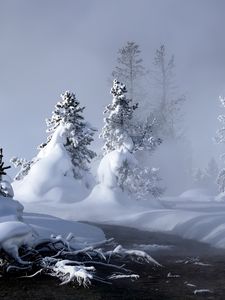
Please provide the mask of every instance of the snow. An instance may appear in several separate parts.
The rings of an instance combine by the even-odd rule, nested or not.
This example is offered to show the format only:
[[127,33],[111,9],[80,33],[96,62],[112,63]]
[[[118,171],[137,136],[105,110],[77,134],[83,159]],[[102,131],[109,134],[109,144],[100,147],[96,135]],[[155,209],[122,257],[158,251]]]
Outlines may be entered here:
[[111,188],[117,187],[117,181],[118,171],[122,166],[125,161],[129,164],[134,166],[137,162],[134,157],[125,146],[118,149],[113,151],[112,151],[104,156],[100,163],[98,170],[98,178],[100,183],[104,186]]
[[[133,154],[123,145],[117,149],[110,152],[104,156],[100,163],[98,171],[98,182],[92,190],[86,188],[84,180],[74,180],[71,171],[71,162],[63,146],[64,128],[59,125],[50,142],[39,153],[37,162],[33,165],[29,173],[22,181],[14,182],[15,198],[21,201],[27,212],[36,212],[52,215],[70,220],[103,222],[128,226],[144,230],[165,232],[175,234],[184,238],[193,239],[207,243],[216,247],[225,248],[225,203],[217,199],[206,190],[202,189],[188,190],[177,196],[156,199],[150,197],[144,201],[138,201],[118,186],[118,171],[125,161],[134,166],[138,163]],[[91,235],[77,234],[77,227],[70,223],[63,222],[58,219],[48,216],[38,218],[37,215],[29,214],[29,217],[24,217],[30,225],[33,221],[33,227],[41,236],[50,234],[61,235],[65,239],[67,234],[74,230],[78,241],[83,237],[87,238],[92,236],[92,231],[86,227],[86,231]],[[62,232],[61,228],[66,228],[66,232]],[[96,232],[98,239],[101,234]],[[72,225],[73,230],[69,229]]]
[[77,249],[97,242],[104,241],[105,237],[103,231],[96,227],[86,224],[79,223],[74,221],[68,221],[58,218],[46,215],[34,214],[23,214],[23,206],[17,201],[7,197],[0,196],[0,247],[17,261],[23,264],[28,263],[19,257],[18,250],[22,245],[27,245],[32,246],[38,241],[46,239],[61,240],[65,242],[70,241],[70,245],[73,245]]
[[194,292],[194,296],[195,295],[209,293],[213,293],[211,290],[207,289],[198,289],[194,290],[193,294]]
[[82,245],[102,241],[106,238],[102,230],[94,226],[86,224],[73,221],[64,220],[56,217],[44,214],[24,213],[23,219],[26,223],[30,225],[40,238],[49,238],[51,235],[60,236],[65,239],[71,233],[74,238],[74,242],[76,243],[76,248]]
[[214,199],[213,195],[210,195],[210,191],[206,189],[192,189],[184,192],[179,196],[181,201],[183,201],[182,200],[187,202],[189,201],[193,201],[204,202],[213,201]]
[[74,179],[72,171],[73,168],[71,160],[67,153],[63,144],[65,138],[66,126],[59,125],[54,133],[50,142],[39,153],[36,158],[36,162],[32,166],[27,176],[26,176],[21,180],[12,182],[15,194],[15,198],[25,203],[28,202],[44,202],[48,201],[52,203],[62,202],[74,202],[82,200],[90,193],[90,188],[92,185],[90,175],[87,171],[82,180]]

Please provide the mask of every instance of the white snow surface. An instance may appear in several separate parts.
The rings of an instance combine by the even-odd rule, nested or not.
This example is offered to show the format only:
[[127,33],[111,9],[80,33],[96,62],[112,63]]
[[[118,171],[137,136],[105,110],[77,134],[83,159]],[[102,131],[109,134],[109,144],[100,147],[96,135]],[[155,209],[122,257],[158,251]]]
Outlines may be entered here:
[[36,158],[36,162],[32,166],[27,176],[25,176],[22,180],[13,182],[13,187],[16,199],[25,203],[28,202],[33,202],[50,201],[51,203],[56,202],[74,202],[83,200],[90,192],[90,188],[93,184],[90,172],[84,172],[82,180],[74,179],[72,172],[72,164],[64,146],[64,141],[67,128],[61,124],[57,128],[53,135],[51,141],[39,153]]
[[[144,205],[136,204],[126,197],[121,190],[109,188],[99,184],[94,189],[89,197],[83,201],[72,204],[59,205],[55,207],[50,207],[46,205],[40,205],[38,204],[32,207],[37,211],[42,209],[42,212],[48,210],[57,215],[76,220],[83,220],[128,226],[142,230],[158,232],[166,232],[170,234],[175,234],[188,239],[192,239],[208,243],[215,247],[221,248],[225,248],[225,203],[220,203],[213,201],[197,201],[197,198],[192,201],[184,201],[179,197],[162,198],[160,207],[151,206],[148,202]],[[33,209],[30,205],[29,210]]]
[[79,223],[74,221],[68,221],[47,215],[33,214],[27,214],[23,215],[23,206],[17,201],[7,197],[0,196],[0,249],[4,250],[18,261],[22,263],[26,263],[19,258],[18,251],[19,247],[25,244],[31,245],[36,242],[45,239],[55,238],[66,242],[69,234],[70,238],[70,245],[78,249],[90,244],[105,240],[104,232],[97,227],[86,224]]
[[[53,215],[67,219],[81,221],[86,221],[103,222],[128,226],[144,230],[165,232],[178,235],[185,238],[192,239],[208,243],[216,247],[225,248],[225,201],[215,201],[215,197],[211,195],[205,190],[200,189],[187,191],[176,197],[165,197],[158,200],[151,198],[144,201],[136,201],[117,186],[117,172],[125,159],[132,165],[137,163],[132,155],[125,146],[104,156],[99,166],[98,175],[99,180],[97,185],[93,189],[89,195],[85,198],[82,185],[73,182],[73,186],[71,189],[70,178],[64,175],[69,173],[70,167],[70,163],[59,142],[55,143],[53,141],[48,148],[44,150],[48,153],[42,153],[42,157],[33,167],[31,171],[22,183],[22,187],[15,187],[15,194],[22,202],[27,212],[36,212]],[[78,198],[83,201],[76,202]]]

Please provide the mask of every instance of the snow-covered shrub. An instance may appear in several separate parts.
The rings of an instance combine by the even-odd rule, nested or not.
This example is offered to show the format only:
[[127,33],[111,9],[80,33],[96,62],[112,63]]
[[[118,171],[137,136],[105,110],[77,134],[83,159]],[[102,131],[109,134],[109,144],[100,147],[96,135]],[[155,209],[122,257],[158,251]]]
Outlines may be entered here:
[[47,125],[48,127],[47,132],[50,133],[48,137],[46,142],[40,145],[41,149],[45,148],[51,140],[54,133],[60,124],[66,128],[65,133],[65,137],[64,146],[71,159],[73,166],[73,173],[75,178],[82,178],[82,172],[89,169],[88,165],[92,159],[96,156],[95,152],[94,152],[88,148],[93,140],[93,136],[95,131],[84,119],[83,114],[85,107],[81,107],[79,102],[73,93],[67,91],[61,95],[61,100],[56,105],[51,118],[46,120]]
[[145,200],[151,195],[156,198],[160,197],[164,193],[164,188],[160,186],[161,179],[158,175],[158,169],[154,168],[150,169],[151,168],[142,168],[137,165],[134,167],[130,167],[126,160],[121,167],[118,172],[118,184],[121,188],[121,189],[126,191],[137,200]]

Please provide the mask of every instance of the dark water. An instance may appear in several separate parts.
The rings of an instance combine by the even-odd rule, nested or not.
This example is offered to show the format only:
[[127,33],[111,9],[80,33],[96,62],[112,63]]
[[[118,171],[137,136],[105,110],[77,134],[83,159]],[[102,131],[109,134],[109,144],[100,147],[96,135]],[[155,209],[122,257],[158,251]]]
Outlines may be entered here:
[[[59,286],[59,281],[53,278],[40,276],[35,278],[26,279],[22,278],[0,278],[0,299],[4,299],[8,300],[15,299],[63,299],[100,299],[104,300],[113,299],[147,299],[162,300],[211,299],[218,299],[225,300],[225,259],[223,250],[217,250],[204,244],[188,240],[184,240],[175,236],[159,233],[151,233],[124,227],[107,225],[99,225],[105,232],[108,237],[114,237],[117,242],[128,248],[132,248],[134,244],[156,244],[173,246],[172,248],[156,251],[152,251],[150,254],[161,263],[164,267],[152,267],[152,265],[147,265],[130,263],[126,266],[140,275],[140,279],[134,281],[121,279],[114,281],[112,285],[96,284],[94,283],[89,289],[85,289],[72,284],[64,286]],[[211,290],[195,294],[194,290],[204,290],[206,289]]]

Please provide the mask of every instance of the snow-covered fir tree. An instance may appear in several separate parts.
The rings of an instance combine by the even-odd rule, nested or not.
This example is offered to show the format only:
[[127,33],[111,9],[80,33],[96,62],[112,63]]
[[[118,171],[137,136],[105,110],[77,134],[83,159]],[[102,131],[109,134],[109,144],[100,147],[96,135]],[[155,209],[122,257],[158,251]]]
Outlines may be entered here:
[[[53,112],[52,113],[52,117],[46,120],[47,126],[48,127],[46,131],[49,134],[46,142],[41,144],[38,148],[41,154],[50,142],[59,125],[64,127],[64,132],[66,136],[64,146],[71,159],[73,167],[73,174],[76,179],[81,179],[84,172],[89,170],[89,162],[97,155],[89,147],[93,140],[93,136],[96,131],[84,120],[83,113],[85,107],[81,107],[79,102],[73,93],[67,91],[61,95],[61,100],[57,103]],[[31,168],[39,159],[40,154],[29,161],[15,157],[11,159],[11,161],[15,167],[20,167],[20,170],[14,179],[18,180],[22,180],[29,172]]]
[[0,196],[8,197],[13,198],[14,194],[12,187],[9,181],[5,179],[4,180],[4,176],[8,175],[6,173],[7,168],[8,169],[12,167],[8,166],[4,166],[3,157],[3,150],[4,149],[0,148]]
[[67,91],[61,95],[61,100],[56,105],[51,118],[46,120],[47,125],[48,127],[47,132],[49,135],[46,142],[40,145],[41,149],[45,147],[51,140],[53,134],[59,125],[62,124],[66,129],[66,140],[64,145],[66,149],[70,156],[73,166],[73,173],[75,178],[82,178],[82,171],[87,171],[89,168],[89,164],[96,155],[89,147],[93,139],[95,129],[90,126],[84,119],[83,114],[85,107],[81,107],[79,102],[73,93]]
[[132,120],[134,111],[138,108],[138,104],[133,104],[132,99],[127,99],[126,95],[127,91],[126,86],[115,79],[113,82],[113,85],[111,89],[111,94],[113,95],[113,99],[111,104],[107,105],[104,112],[108,116],[104,120],[105,124],[100,135],[104,139],[105,143],[103,148],[104,154],[106,154],[116,149],[119,149],[122,145],[126,143],[130,151],[133,151],[133,141],[131,135]]
[[[126,98],[126,86],[117,80],[114,80],[111,92],[113,96],[112,104],[109,104],[106,108],[104,112],[107,116],[104,120],[105,124],[100,135],[105,141],[104,148],[103,146],[104,156],[116,150],[128,152],[135,158],[135,152],[146,150],[150,151],[154,150],[161,141],[159,138],[154,137],[153,132],[153,123],[150,127],[150,122],[143,123],[138,122],[133,119],[134,111],[138,108],[138,104],[133,104],[131,100]],[[125,159],[117,171],[117,185],[122,189],[133,195],[137,199],[143,199],[148,194],[158,197],[162,192],[164,190],[159,187],[158,183],[160,180],[157,173],[158,173],[157,169],[142,168],[136,161],[135,165],[132,165]],[[123,153],[121,157],[125,154]]]
[[[225,115],[223,114],[218,116],[218,121],[222,123],[222,127],[221,128],[217,130],[215,139],[218,144],[223,143],[225,143]],[[217,178],[217,182],[219,189],[220,192],[225,192],[225,168],[222,168],[219,173]],[[219,99],[221,103],[222,107],[225,107],[225,97],[220,97]],[[222,158],[224,161],[225,154],[224,155],[223,153]]]
[[112,104],[107,105],[104,112],[107,115],[104,119],[105,124],[100,135],[104,139],[105,143],[103,148],[104,154],[120,148],[122,145],[126,145],[130,152],[134,152],[138,150],[152,150],[156,148],[159,143],[161,143],[161,139],[154,136],[154,132],[156,123],[154,119],[150,122],[149,120],[143,121],[138,121],[133,118],[135,110],[139,107],[137,103],[134,104],[132,100],[127,98],[126,95],[127,91],[126,86],[115,79],[113,82],[113,86],[111,90],[111,93],[113,96]]
[[14,178],[16,180],[22,180],[28,173],[32,165],[35,161],[35,159],[29,161],[23,158],[13,157],[12,157],[10,161],[14,166],[16,168],[20,168],[19,172],[18,172]]

